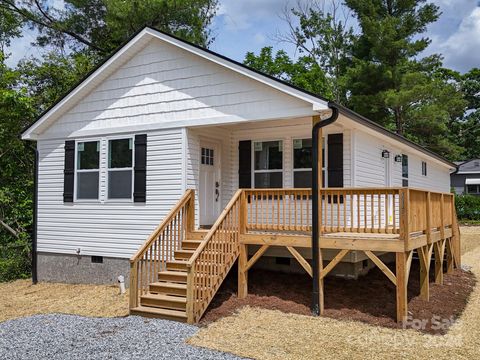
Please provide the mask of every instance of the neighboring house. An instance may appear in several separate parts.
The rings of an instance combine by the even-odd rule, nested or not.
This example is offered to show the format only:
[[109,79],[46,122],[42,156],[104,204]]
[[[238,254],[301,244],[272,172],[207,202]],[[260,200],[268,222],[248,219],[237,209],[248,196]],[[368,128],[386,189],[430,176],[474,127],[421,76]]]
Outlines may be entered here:
[[[207,288],[211,298],[238,255],[238,237],[228,237],[243,229],[265,230],[276,220],[284,222],[275,229],[309,231],[311,227],[312,123],[331,114],[331,107],[339,110],[338,120],[323,129],[323,180],[325,185],[339,190],[323,198],[325,222],[321,221],[322,233],[334,230],[384,233],[392,242],[379,240],[371,251],[401,251],[407,263],[412,249],[400,244],[406,200],[426,202],[427,196],[417,198],[414,191],[405,198],[401,186],[448,193],[450,189],[450,174],[455,164],[345,108],[248,68],[227,58],[150,28],[145,28],[48,110],[22,135],[23,139],[37,141],[38,156],[37,271],[39,280],[90,283],[113,283],[119,275],[129,276],[129,259],[144,244],[132,264],[132,284],[141,288],[132,292],[132,302],[137,305],[141,295],[157,280],[158,260],[171,259],[168,270],[185,269],[196,256],[206,256],[195,268],[197,272],[204,266],[223,264],[224,268],[212,270],[219,277],[196,288],[197,295]],[[293,247],[296,238],[286,234],[272,236],[269,241],[285,240],[289,248],[272,248],[260,238],[263,265],[287,270],[290,266],[308,270],[309,248],[298,252]],[[186,295],[186,273],[169,271],[164,281],[150,287],[150,294],[164,293],[170,309],[193,308],[190,321],[198,320],[209,300],[198,311],[183,300],[180,305],[166,295]],[[349,256],[342,255],[339,273],[355,277],[378,260],[372,252],[352,251]],[[224,237],[217,247],[203,253],[202,240],[216,237],[220,227]],[[233,208],[241,198],[251,212],[236,226],[238,212]],[[228,241],[237,241],[228,256],[221,259],[215,257]],[[452,236],[452,217],[446,218],[444,239]],[[336,249],[325,252],[324,260],[335,259]],[[309,236],[302,235],[303,247],[310,247]],[[257,213],[272,208],[267,220]],[[411,232],[422,222],[412,217]],[[209,233],[197,229],[217,223]],[[252,193],[238,192],[241,188],[258,190]],[[282,192],[258,189],[291,189]],[[172,238],[183,239],[181,243],[172,243]],[[452,205],[447,193],[445,205]],[[338,241],[330,248],[339,249]],[[170,212],[180,198],[179,206]],[[240,264],[246,265],[246,255]]]
[[467,194],[480,196],[480,159],[473,159],[463,162],[458,162],[457,164],[458,168],[451,175],[451,186],[454,190],[456,194]]

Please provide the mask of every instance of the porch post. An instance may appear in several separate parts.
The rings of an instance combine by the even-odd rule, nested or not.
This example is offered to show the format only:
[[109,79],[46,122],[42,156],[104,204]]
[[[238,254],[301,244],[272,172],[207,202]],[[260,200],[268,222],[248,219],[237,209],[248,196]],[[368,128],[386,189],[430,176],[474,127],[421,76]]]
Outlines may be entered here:
[[332,114],[329,118],[322,121],[319,115],[312,117],[312,208],[312,270],[313,280],[312,303],[312,313],[317,316],[323,314],[324,304],[323,281],[320,275],[323,267],[323,261],[320,247],[321,217],[321,188],[323,187],[322,180],[322,128],[336,121],[338,117],[338,109],[336,105],[330,102],[328,105],[332,110]]

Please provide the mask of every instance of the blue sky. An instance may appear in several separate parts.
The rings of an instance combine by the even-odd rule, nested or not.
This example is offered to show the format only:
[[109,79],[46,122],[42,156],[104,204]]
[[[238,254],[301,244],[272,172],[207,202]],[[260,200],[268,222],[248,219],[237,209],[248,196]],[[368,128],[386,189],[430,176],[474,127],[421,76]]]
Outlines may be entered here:
[[[287,32],[287,25],[280,17],[285,6],[292,7],[297,0],[220,0],[219,9],[212,25],[215,40],[210,49],[239,61],[243,60],[247,51],[258,52],[264,46],[273,46],[275,50],[284,49],[295,57],[295,50],[291,45],[277,42],[274,35],[278,32],[283,33]],[[433,2],[440,6],[442,13],[439,21],[429,26],[428,30],[426,35],[432,39],[432,43],[425,54],[436,53],[444,54],[444,65],[459,71],[464,72],[473,67],[480,67],[480,6],[478,0],[434,0]],[[28,33],[23,38],[14,40],[11,49],[12,56],[9,63],[13,64],[24,56],[37,55],[38,50],[30,45],[34,38],[34,34]],[[53,0],[59,4],[62,0]]]

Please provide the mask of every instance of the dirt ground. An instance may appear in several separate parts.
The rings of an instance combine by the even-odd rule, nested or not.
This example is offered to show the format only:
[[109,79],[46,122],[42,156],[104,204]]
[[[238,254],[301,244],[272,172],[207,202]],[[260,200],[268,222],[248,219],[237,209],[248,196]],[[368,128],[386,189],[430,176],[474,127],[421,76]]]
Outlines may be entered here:
[[32,285],[30,280],[17,280],[17,281],[5,283],[0,283],[0,322],[6,320],[38,314],[56,313],[73,314],[92,317],[115,317],[128,315],[128,293],[120,296],[118,288],[114,286],[90,285],[77,285],[46,283],[40,283],[36,285]]
[[[249,295],[244,299],[238,299],[236,295],[237,287],[235,276],[230,276],[222,286],[217,295],[202,319],[201,324],[206,325],[219,319],[236,313],[238,309],[247,306],[278,310],[284,312],[305,315],[311,315],[310,305],[311,301],[311,279],[308,275],[298,274],[285,274],[277,272],[257,270],[251,270],[249,274]],[[379,269],[374,268],[367,275],[356,280],[348,280],[337,278],[326,278],[325,283],[325,316],[337,319],[352,320],[360,321],[371,324],[395,328],[399,327],[395,319],[396,309],[396,290],[394,286]],[[474,287],[476,281],[473,273],[460,270],[455,270],[453,274],[444,274],[444,286],[431,283],[430,292],[431,300],[427,302],[419,298],[420,285],[419,280],[419,268],[415,262],[411,270],[408,292],[410,317],[417,319],[431,319],[435,316],[442,318],[457,318],[461,314]],[[447,328],[436,329],[434,322],[429,321],[421,331],[433,333],[445,333]]]
[[[433,311],[422,312],[415,299],[410,296],[409,309],[412,316],[411,325],[418,330],[410,329],[403,330],[388,328],[391,315],[388,304],[355,306],[351,311],[340,297],[332,299],[326,298],[327,316],[317,318],[291,313],[299,308],[291,302],[290,314],[281,311],[264,309],[257,305],[238,308],[234,315],[225,317],[204,327],[189,343],[257,359],[366,359],[478,359],[480,351],[480,284],[475,285],[462,312],[463,304],[457,292],[466,291],[473,280],[471,276],[464,277],[460,272],[445,278],[445,291],[432,284],[431,306],[441,312],[443,307],[437,304],[439,292],[447,292],[442,298],[447,301],[448,296],[457,299],[449,305],[457,308],[459,318],[455,320],[444,315],[435,314],[435,335],[418,331],[432,322]],[[461,228],[462,236],[463,264],[471,266],[471,272],[480,279],[480,227]],[[358,313],[367,309],[379,315],[379,324],[365,324],[364,319],[358,318]],[[376,303],[375,299],[383,289],[376,287],[374,293],[370,292],[370,302]],[[368,300],[362,294],[362,287],[358,286],[358,299]],[[466,289],[454,289],[459,281],[464,282]],[[335,310],[347,314],[341,317],[341,321],[336,318]],[[448,332],[444,331],[451,325]]]

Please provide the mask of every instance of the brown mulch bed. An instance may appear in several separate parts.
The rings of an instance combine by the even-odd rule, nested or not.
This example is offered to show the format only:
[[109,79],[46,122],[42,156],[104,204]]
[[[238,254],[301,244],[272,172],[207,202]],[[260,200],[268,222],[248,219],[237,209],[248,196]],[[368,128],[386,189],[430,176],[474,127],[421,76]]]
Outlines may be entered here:
[[[206,325],[223,317],[231,315],[244,306],[248,306],[279,310],[286,313],[310,315],[312,281],[308,275],[298,274],[288,274],[277,272],[253,269],[249,271],[249,294],[246,299],[238,299],[236,295],[237,288],[236,279],[237,269],[234,267],[207,310],[200,324]],[[396,308],[395,287],[378,268],[374,268],[366,275],[356,280],[328,277],[325,282],[325,316],[337,319],[355,320],[370,324],[393,328],[399,327],[395,320]],[[451,274],[444,274],[444,286],[430,283],[430,302],[419,299],[419,271],[418,260],[413,260],[408,287],[408,307],[410,318],[424,322],[419,330],[418,323],[411,327],[424,332],[443,335],[454,322],[448,321],[441,326],[437,326],[432,319],[445,321],[457,319],[465,307],[476,281],[473,273],[457,269]]]

